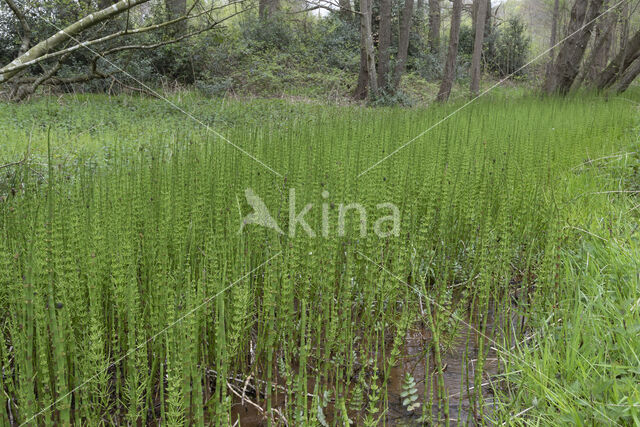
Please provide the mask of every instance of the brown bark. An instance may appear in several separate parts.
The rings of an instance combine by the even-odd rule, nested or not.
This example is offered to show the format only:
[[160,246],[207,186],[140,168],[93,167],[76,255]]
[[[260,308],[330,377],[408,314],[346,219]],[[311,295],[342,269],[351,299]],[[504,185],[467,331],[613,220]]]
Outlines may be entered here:
[[393,90],[396,91],[399,87],[402,76],[405,72],[408,53],[409,39],[413,13],[413,0],[405,0],[405,1],[401,16],[399,30],[399,36],[398,51],[393,76]]
[[592,0],[589,2],[586,0],[576,0],[572,8],[568,31],[569,37],[563,42],[554,65],[553,77],[553,81],[547,84],[549,94],[556,91],[556,93],[565,94],[569,91],[580,70],[581,63],[594,26],[594,20],[597,18],[604,0]]
[[552,23],[550,39],[549,61],[546,68],[545,81],[545,92],[550,92],[554,84],[554,68],[555,52],[555,48],[557,37],[557,31],[559,16],[559,0],[554,0],[554,3],[552,17]]
[[377,79],[375,61],[375,56],[371,26],[372,10],[371,0],[360,0],[360,19],[361,53],[360,70],[358,84],[354,96],[357,99],[364,99],[368,96],[375,96],[378,91]]
[[640,58],[637,58],[624,72],[618,81],[615,88],[616,93],[621,93],[627,90],[630,85],[636,78],[640,73]]
[[455,79],[457,54],[459,41],[461,15],[462,7],[462,0],[453,0],[453,8],[452,12],[450,34],[448,51],[442,80],[437,98],[437,101],[444,102],[448,99]]
[[599,90],[602,90],[607,88],[614,84],[616,80],[640,55],[640,31],[637,31],[632,38],[625,42],[621,50],[605,69],[600,74],[597,79],[596,85]]
[[620,6],[620,10],[618,14],[619,24],[620,22],[621,27],[619,43],[619,48],[621,52],[624,48],[626,43],[627,43],[629,35],[629,2],[625,2]]
[[360,55],[360,62],[358,79],[356,87],[353,94],[353,98],[359,100],[363,100],[367,98],[368,94],[368,83],[369,79],[367,65],[367,56],[365,47],[361,42]]
[[392,0],[380,0],[380,12],[378,50],[378,63],[377,78],[379,87],[383,90],[388,89],[388,79],[390,55],[389,49],[391,42],[391,14]]
[[429,0],[429,16],[428,23],[429,27],[428,38],[428,47],[431,53],[436,54],[440,53],[440,33],[441,19],[440,0]]
[[[629,2],[624,2],[621,6],[619,17],[621,22],[620,45],[620,52],[622,53],[622,57],[623,63],[626,59],[626,55],[630,52],[628,50],[629,27],[630,21],[630,17]],[[619,78],[624,70],[625,69],[621,68],[616,78]]]
[[584,79],[591,82],[595,81],[599,73],[603,71],[606,66],[613,40],[617,20],[615,14],[611,13],[607,18],[600,21],[596,27],[596,31],[593,48],[584,71]]
[[486,8],[485,28],[484,35],[485,39],[486,39],[490,36],[492,29],[492,9],[491,0],[486,0],[487,5]]
[[487,0],[477,0],[477,6],[475,24],[475,31],[474,46],[472,56],[470,73],[471,73],[470,91],[473,96],[477,95],[479,90],[481,75],[481,61],[483,44],[484,40]]
[[361,15],[361,32],[362,42],[365,48],[367,69],[368,73],[370,95],[376,95],[378,90],[375,60],[375,55],[372,32],[372,0],[361,0],[363,12]]

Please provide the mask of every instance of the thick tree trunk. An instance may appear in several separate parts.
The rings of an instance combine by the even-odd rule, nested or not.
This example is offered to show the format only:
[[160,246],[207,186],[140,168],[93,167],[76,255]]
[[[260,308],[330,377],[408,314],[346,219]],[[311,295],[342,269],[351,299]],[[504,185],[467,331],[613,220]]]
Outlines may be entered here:
[[619,44],[620,44],[619,49],[621,51],[623,50],[628,40],[629,34],[629,2],[624,2],[620,7],[620,12],[619,10],[618,17],[621,29],[620,33]]
[[548,93],[556,92],[562,94],[566,94],[570,89],[580,70],[581,63],[594,26],[594,20],[597,18],[604,0],[591,0],[590,4],[587,0],[576,0],[572,9],[568,32],[569,36],[563,43],[554,66],[553,81],[548,84]]
[[441,19],[440,0],[429,0],[429,16],[428,23],[429,27],[428,38],[428,47],[431,53],[438,55],[440,51],[440,33]]
[[557,37],[557,31],[559,16],[559,0],[554,0],[553,12],[552,17],[552,23],[550,39],[549,46],[550,44],[549,57],[549,61],[546,68],[545,81],[545,92],[551,92],[554,85],[554,72],[555,48]]
[[486,0],[487,5],[486,8],[485,29],[484,36],[486,40],[491,34],[492,28],[492,7],[491,0]]
[[595,77],[596,74],[600,72],[606,67],[613,42],[616,25],[615,15],[611,14],[611,19],[602,22],[608,22],[607,25],[603,25],[600,36],[601,38],[597,45],[593,55],[593,66],[592,68],[593,72],[592,77]]
[[[621,21],[620,44],[620,50],[619,50],[622,54],[622,62],[626,61],[626,56],[629,52],[628,47],[630,16],[629,2],[624,2],[621,6],[619,17]],[[620,77],[624,69],[620,69],[616,77],[616,79]]]
[[621,93],[627,90],[628,88],[640,73],[640,56],[626,69],[618,81],[615,88],[616,93]]
[[472,96],[476,96],[479,90],[481,75],[481,61],[485,30],[485,24],[487,4],[487,0],[477,0],[477,6],[475,24],[475,34],[470,73],[471,77],[470,89]]
[[361,58],[360,71],[358,85],[353,96],[358,99],[363,99],[369,96],[377,96],[378,88],[375,61],[375,55],[373,43],[372,30],[371,26],[372,10],[371,0],[360,0],[360,15],[361,51]]
[[107,8],[91,14],[70,25],[34,46],[25,53],[17,58],[9,64],[0,69],[0,83],[5,82],[14,76],[18,71],[11,69],[25,63],[34,60],[71,39],[83,31],[115,16],[135,6],[148,2],[150,0],[121,0]]
[[402,76],[405,72],[407,59],[411,25],[413,14],[413,0],[405,0],[405,1],[401,16],[399,30],[399,36],[398,51],[393,76],[393,90],[398,91]]
[[358,79],[356,87],[353,94],[353,98],[359,100],[363,100],[367,98],[368,94],[368,85],[369,79],[367,65],[367,56],[365,46],[361,44],[360,53],[360,63]]
[[453,0],[453,8],[452,12],[450,34],[448,51],[442,80],[437,98],[437,101],[444,102],[448,99],[455,79],[457,54],[459,41],[461,15],[462,7],[462,0]]
[[374,96],[378,93],[378,89],[375,60],[375,55],[372,32],[372,0],[361,0],[361,4],[363,5],[363,12],[361,16],[361,31],[362,41],[365,47],[367,63],[367,68],[369,79],[369,94]]
[[608,59],[613,40],[617,20],[615,14],[611,13],[606,19],[601,19],[596,27],[596,31],[593,48],[587,61],[583,75],[585,81],[592,82],[596,80],[598,75],[603,71],[607,64]]
[[640,56],[640,31],[637,31],[633,37],[624,43],[622,49],[603,71],[598,75],[596,87],[600,90],[605,89],[613,85],[618,77]]
[[390,54],[389,50],[391,42],[391,14],[392,0],[380,0],[380,12],[378,50],[378,64],[377,79],[379,87],[382,91],[388,89],[388,86]]

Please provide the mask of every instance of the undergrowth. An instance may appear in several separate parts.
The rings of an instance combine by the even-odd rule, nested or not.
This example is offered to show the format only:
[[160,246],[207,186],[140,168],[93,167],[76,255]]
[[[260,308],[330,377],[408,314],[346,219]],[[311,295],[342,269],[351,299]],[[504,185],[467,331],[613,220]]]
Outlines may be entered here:
[[566,183],[569,188],[578,189],[562,210],[567,216],[565,231],[571,235],[571,244],[561,249],[559,255],[562,267],[557,286],[549,303],[542,306],[535,320],[539,326],[524,338],[506,358],[501,410],[503,416],[514,424],[575,425],[640,425],[640,174],[640,147],[636,142],[625,151],[575,165],[568,175]]
[[[415,329],[429,337],[423,351],[424,378],[406,377],[403,407],[423,421],[457,419],[444,381],[444,356],[452,340],[467,341],[461,380],[477,421],[501,414],[487,408],[484,362],[496,350],[508,368],[526,360],[530,368],[505,372],[510,408],[524,408],[537,396],[537,404],[563,408],[582,400],[564,400],[553,387],[557,373],[533,358],[573,329],[577,314],[592,310],[582,327],[595,331],[581,344],[593,352],[604,351],[599,340],[613,340],[610,331],[598,335],[596,320],[626,306],[629,319],[619,315],[614,320],[632,322],[637,278],[622,268],[638,253],[620,237],[614,246],[586,246],[569,253],[566,245],[581,226],[566,216],[568,204],[583,213],[584,206],[570,202],[585,186],[565,179],[569,168],[627,145],[636,115],[628,103],[594,97],[567,100],[495,97],[474,103],[369,171],[368,168],[459,107],[459,104],[420,109],[335,107],[277,101],[210,100],[191,95],[174,100],[265,164],[260,164],[159,101],[95,96],[45,100],[0,111],[0,124],[7,141],[0,149],[1,162],[26,159],[2,177],[0,202],[1,415],[5,423],[75,424],[150,423],[232,425],[248,407],[272,422],[292,425],[385,423],[394,400],[390,386],[395,366],[403,365],[405,338]],[[627,366],[635,349],[618,340],[609,367],[587,365],[576,350],[582,342],[572,337],[566,375],[589,374],[589,369],[620,376],[612,389],[603,381],[603,394],[591,398],[625,405],[637,397],[623,395],[631,388],[632,368]],[[248,188],[261,198],[283,233],[251,224],[241,228],[242,219],[251,212],[245,197]],[[548,325],[540,333],[549,338],[531,351],[523,347],[522,338],[545,323],[541,320],[550,307],[561,311],[565,300],[573,300],[571,315],[548,313]],[[392,234],[390,221],[380,223],[385,236],[374,233],[374,223],[390,213],[381,203],[393,203],[400,211],[399,231]],[[593,305],[586,292],[608,292],[603,280],[620,284],[612,290],[619,303]],[[313,203],[305,218],[316,237],[310,237],[298,224],[295,235],[289,231],[304,206]],[[584,287],[569,286],[567,276],[580,279],[585,256],[591,257]],[[346,228],[340,232],[339,213],[347,204],[360,203],[367,217],[352,209],[345,214]],[[614,258],[608,268],[590,251],[604,251]],[[575,395],[590,387],[585,381],[575,384]],[[551,389],[551,402],[538,396]],[[478,331],[468,335],[465,322]]]

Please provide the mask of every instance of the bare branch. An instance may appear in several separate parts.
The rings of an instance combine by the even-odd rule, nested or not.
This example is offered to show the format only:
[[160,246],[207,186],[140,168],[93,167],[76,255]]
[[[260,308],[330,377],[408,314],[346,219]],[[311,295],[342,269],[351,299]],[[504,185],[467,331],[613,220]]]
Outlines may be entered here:
[[29,48],[31,41],[31,29],[29,24],[24,13],[19,9],[13,0],[5,0],[6,5],[7,4],[19,21],[22,29],[22,42],[21,46],[19,50],[19,55],[24,54]]
[[97,12],[92,13],[76,22],[59,31],[47,39],[39,43],[17,58],[5,67],[0,68],[0,83],[4,83],[16,74],[20,70],[14,70],[15,67],[40,57],[83,31],[115,16],[135,6],[148,2],[150,0],[122,0],[109,7]]
[[126,29],[98,38],[77,44],[65,49],[43,55],[30,61],[24,62],[18,65],[0,70],[0,75],[4,73],[10,73],[15,71],[19,71],[41,62],[94,45],[103,43],[120,37],[140,34],[161,29],[168,26],[174,25],[183,21],[192,20],[219,9],[227,7],[236,4],[244,2],[246,0],[241,0],[220,6],[213,6],[205,10],[192,15],[188,15],[193,11],[193,7],[184,15],[175,19],[161,23],[135,29]]
[[14,94],[13,99],[20,100],[34,92],[41,84],[53,85],[53,86],[86,82],[91,80],[111,77],[113,81],[130,90],[137,90],[112,77],[121,70],[116,70],[106,74],[99,71],[97,64],[98,60],[112,54],[132,50],[145,50],[154,49],[159,47],[177,43],[183,40],[197,35],[210,30],[225,21],[249,9],[247,9],[229,15],[221,20],[212,23],[200,29],[169,40],[152,44],[128,45],[120,46],[101,52],[96,52],[91,61],[90,70],[87,74],[64,78],[54,77],[60,67],[61,62],[71,53],[67,49],[56,65],[41,77],[28,77],[18,80],[17,83],[22,85],[31,84],[31,87],[22,87],[20,91]]
[[1,165],[0,164],[0,169],[2,169],[6,168],[23,164],[23,160],[9,163]]
[[22,86],[17,90],[13,97],[15,100],[19,101],[34,93],[38,87],[48,80],[52,78],[59,70],[64,60],[69,55],[67,54],[61,57],[54,66],[47,70],[46,70],[44,74],[35,79],[31,85],[27,86]]
[[[218,26],[223,22],[239,14],[244,13],[245,10],[234,13],[218,21],[216,21],[205,27],[200,29],[183,35],[170,40],[151,44],[129,45],[112,48],[101,53],[94,58],[95,59],[116,53],[128,50],[146,50],[153,49],[164,46],[177,43],[185,39],[190,38],[212,29]],[[250,8],[246,10],[252,9]]]

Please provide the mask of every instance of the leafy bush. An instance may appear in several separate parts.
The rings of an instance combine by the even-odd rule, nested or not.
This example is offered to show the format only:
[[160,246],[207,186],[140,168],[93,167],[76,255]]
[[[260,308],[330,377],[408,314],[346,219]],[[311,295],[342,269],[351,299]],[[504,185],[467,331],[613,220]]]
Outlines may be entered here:
[[280,15],[276,15],[267,19],[260,19],[256,16],[251,16],[247,19],[241,22],[241,30],[243,38],[247,41],[249,48],[255,51],[267,48],[276,48],[280,50],[287,50],[296,42],[296,32],[291,23],[285,20]]
[[[525,65],[530,46],[530,38],[525,33],[526,27],[519,17],[512,17],[505,24],[494,29],[487,41],[485,45],[485,56],[489,69],[500,77],[506,76],[515,72]],[[522,75],[519,71],[516,75]]]
[[471,26],[467,25],[462,25],[460,29],[459,41],[458,50],[458,54],[463,55],[471,56],[473,52],[474,43],[475,39],[475,35],[473,30]]

